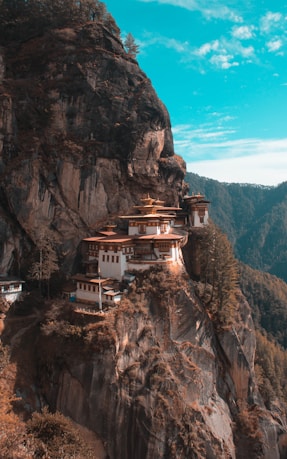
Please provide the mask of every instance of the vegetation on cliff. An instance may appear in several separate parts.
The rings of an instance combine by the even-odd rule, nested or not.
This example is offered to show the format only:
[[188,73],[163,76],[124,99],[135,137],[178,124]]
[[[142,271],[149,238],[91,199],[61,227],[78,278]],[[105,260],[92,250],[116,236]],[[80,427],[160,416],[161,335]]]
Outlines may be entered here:
[[211,202],[210,209],[210,214],[213,220],[228,237],[234,248],[235,255],[238,259],[256,269],[268,272],[287,281],[287,250],[286,246],[287,216],[287,181],[276,187],[268,187],[244,184],[233,184],[221,183],[215,180],[205,178],[188,172],[186,178],[191,191],[199,191],[206,195]]
[[115,36],[119,37],[120,31],[113,18],[108,12],[104,3],[98,0],[83,0],[79,1],[75,0],[24,0],[0,0],[0,41],[4,43],[15,40],[19,41],[29,39],[38,34],[42,34],[46,29],[69,26],[90,21],[95,21],[102,22],[105,27]]
[[[207,308],[213,317],[217,327],[229,326],[233,324],[236,316],[235,314],[238,307],[238,300],[237,296],[239,284],[238,264],[233,254],[232,246],[225,235],[211,221],[199,234],[198,240],[200,253],[200,276],[201,288],[198,290]],[[190,257],[193,257],[191,252]]]
[[256,339],[257,343],[255,359],[255,370],[260,392],[267,406],[271,407],[273,403],[279,403],[286,413],[287,395],[286,391],[287,381],[287,334],[286,330],[287,314],[287,285],[283,280],[267,272],[260,271],[251,267],[260,267],[275,273],[286,280],[286,265],[285,261],[286,253],[286,182],[277,187],[265,187],[235,184],[225,184],[190,173],[186,176],[192,191],[200,191],[208,196],[211,201],[210,212],[211,217],[232,242],[238,258],[251,265],[238,262],[239,286],[249,303],[256,330]]
[[286,327],[287,317],[287,284],[282,280],[272,275],[253,269],[247,265],[240,264],[240,286],[250,305],[254,321],[257,328],[265,330],[270,338],[276,341],[287,350],[287,331]]

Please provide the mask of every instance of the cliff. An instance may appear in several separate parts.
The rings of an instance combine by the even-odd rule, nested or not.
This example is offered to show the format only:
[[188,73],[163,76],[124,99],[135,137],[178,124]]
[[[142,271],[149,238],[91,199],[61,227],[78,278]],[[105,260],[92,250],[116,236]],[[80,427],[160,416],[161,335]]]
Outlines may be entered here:
[[170,273],[158,269],[141,275],[119,306],[94,315],[74,312],[71,304],[56,301],[27,327],[15,336],[15,317],[7,317],[4,340],[13,344],[12,361],[16,364],[15,387],[22,398],[24,412],[34,410],[41,399],[52,411],[58,410],[80,425],[96,433],[101,441],[101,447],[94,449],[94,457],[117,459],[149,459],[162,458],[177,459],[198,458],[227,459],[256,458],[277,459],[286,457],[286,433],[283,413],[266,410],[257,389],[254,373],[255,336],[249,306],[238,290],[237,319],[232,327],[217,331],[205,307],[194,293],[195,285],[184,272]]
[[144,193],[150,192],[153,196],[164,197],[166,202],[172,204],[177,203],[181,193],[185,167],[184,162],[174,154],[169,116],[164,106],[155,93],[150,81],[140,69],[136,61],[128,56],[118,38],[100,23],[91,22],[69,28],[49,29],[42,35],[21,42],[13,41],[0,48],[0,173],[1,179],[0,202],[0,229],[1,243],[0,260],[1,272],[17,273],[26,266],[24,260],[37,240],[41,228],[48,227],[59,236],[58,254],[65,271],[69,271],[73,265],[78,244],[83,237],[112,217],[128,211]]
[[[0,447],[4,445],[9,456],[12,443],[14,457],[58,457],[58,450],[52,454],[45,442],[32,444],[31,425],[27,431],[25,421],[46,404],[52,411],[58,410],[91,433],[98,434],[93,457],[116,459],[256,458],[275,459],[286,457],[286,430],[282,413],[267,411],[258,392],[254,375],[255,336],[249,307],[241,292],[237,292],[236,321],[229,327],[218,329],[204,304],[196,294],[197,285],[183,272],[152,271],[139,277],[119,306],[94,315],[75,312],[71,304],[60,300],[43,304],[41,297],[36,303],[28,296],[23,307],[9,310],[7,318],[1,315],[2,340],[8,346],[0,349],[1,394],[0,413],[1,431],[12,434],[0,439]],[[169,205],[177,204],[185,190],[183,180],[185,169],[183,161],[174,154],[168,113],[157,97],[149,81],[133,59],[126,54],[119,39],[99,23],[87,23],[69,28],[47,29],[44,33],[21,42],[13,41],[1,48],[0,69],[1,88],[0,113],[0,167],[1,179],[0,202],[1,272],[17,273],[28,268],[31,253],[41,231],[47,227],[58,236],[58,251],[62,270],[66,273],[73,270],[79,241],[109,220],[129,211],[145,192],[163,199]],[[9,414],[13,409],[22,421],[20,436]],[[56,434],[54,428],[44,440],[53,443]],[[79,459],[89,456],[73,453]],[[62,439],[57,420],[58,438]],[[20,312],[25,313],[23,318],[16,315]]]

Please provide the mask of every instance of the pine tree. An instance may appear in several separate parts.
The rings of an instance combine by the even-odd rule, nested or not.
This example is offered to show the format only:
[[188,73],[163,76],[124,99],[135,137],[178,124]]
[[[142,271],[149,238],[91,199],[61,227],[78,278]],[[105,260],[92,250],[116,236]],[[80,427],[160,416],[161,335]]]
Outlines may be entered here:
[[127,53],[130,57],[135,58],[137,55],[139,51],[139,47],[136,43],[134,38],[131,33],[128,33],[124,41],[124,47]]
[[201,269],[200,280],[204,283],[205,289],[204,294],[206,303],[219,325],[230,325],[233,320],[237,302],[236,297],[236,293],[238,289],[238,283],[239,277],[237,261],[234,257],[231,245],[226,236],[210,221],[203,234],[201,244],[201,254],[200,259]]

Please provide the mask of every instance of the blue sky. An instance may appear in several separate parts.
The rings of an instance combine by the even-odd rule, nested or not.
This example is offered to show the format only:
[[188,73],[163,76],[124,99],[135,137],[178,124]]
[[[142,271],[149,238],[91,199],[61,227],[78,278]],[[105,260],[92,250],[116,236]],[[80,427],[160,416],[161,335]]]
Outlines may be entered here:
[[123,38],[130,31],[141,49],[137,57],[140,66],[150,79],[158,95],[166,106],[170,114],[174,139],[175,152],[183,157],[187,164],[187,170],[219,181],[275,185],[287,180],[287,3],[277,0],[166,0],[105,0],[104,2],[120,28]]

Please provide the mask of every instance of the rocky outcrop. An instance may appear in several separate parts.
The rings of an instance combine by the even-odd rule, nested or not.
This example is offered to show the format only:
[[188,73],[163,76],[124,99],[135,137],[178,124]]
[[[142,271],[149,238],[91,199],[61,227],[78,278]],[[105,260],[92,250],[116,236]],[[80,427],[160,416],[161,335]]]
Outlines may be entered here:
[[[192,282],[181,273],[177,275],[157,272],[151,274],[144,280],[138,280],[137,288],[115,309],[90,319],[85,315],[74,317],[76,328],[70,325],[57,322],[57,307],[44,325],[42,335],[39,339],[37,349],[38,372],[41,383],[41,393],[51,406],[100,435],[110,459],[199,458],[281,458],[279,436],[285,432],[284,422],[275,419],[262,403],[255,384],[253,367],[255,344],[252,322],[248,305],[243,297],[238,297],[238,311],[242,319],[231,328],[217,332],[203,306],[194,294]],[[82,321],[81,332],[78,324]]]
[[23,237],[28,251],[31,243],[37,242],[37,234],[44,225],[59,235],[59,255],[66,272],[71,267],[80,240],[110,218],[126,212],[137,202],[142,194],[149,192],[156,197],[164,197],[168,204],[176,204],[182,191],[185,163],[174,154],[169,116],[164,106],[155,93],[147,76],[140,70],[136,61],[128,56],[118,38],[111,34],[102,24],[93,22],[68,28],[47,30],[43,35],[29,39],[22,43],[14,41],[0,49],[0,83],[1,87],[0,108],[0,165],[1,185],[0,204],[1,218],[0,225],[2,246],[0,264],[2,272],[11,271],[15,264],[13,252],[17,251],[18,261],[23,259]]

